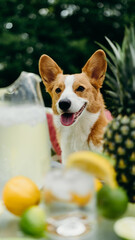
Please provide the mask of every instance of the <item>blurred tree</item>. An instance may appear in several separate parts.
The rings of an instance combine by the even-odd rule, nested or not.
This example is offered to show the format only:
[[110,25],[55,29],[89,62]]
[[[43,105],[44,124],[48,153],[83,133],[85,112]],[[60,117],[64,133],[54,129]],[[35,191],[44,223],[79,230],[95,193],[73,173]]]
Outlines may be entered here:
[[[94,41],[102,42],[105,46],[107,44],[103,36],[107,36],[112,40],[114,40],[120,43],[123,37],[125,25],[129,25],[135,22],[135,7],[134,0],[100,0],[46,0],[1,0],[0,3],[0,87],[6,86],[12,83],[19,75],[21,71],[25,71],[38,73],[38,61],[40,56],[45,53],[52,57],[61,67],[65,73],[69,73],[80,72],[80,70],[92,53],[99,48]],[[50,99],[44,90],[43,83],[41,85],[46,105],[50,105]]]

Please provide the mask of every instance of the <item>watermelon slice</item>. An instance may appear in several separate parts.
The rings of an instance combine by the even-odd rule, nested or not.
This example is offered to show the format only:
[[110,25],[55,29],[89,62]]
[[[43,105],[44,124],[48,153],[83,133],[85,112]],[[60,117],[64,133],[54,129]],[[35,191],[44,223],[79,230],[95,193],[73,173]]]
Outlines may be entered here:
[[46,116],[47,116],[47,120],[49,129],[49,133],[52,146],[57,155],[61,155],[61,150],[59,144],[57,140],[56,132],[53,121],[53,115],[51,113],[47,113]]
[[108,121],[111,121],[113,118],[110,111],[109,110],[105,110],[105,115]]

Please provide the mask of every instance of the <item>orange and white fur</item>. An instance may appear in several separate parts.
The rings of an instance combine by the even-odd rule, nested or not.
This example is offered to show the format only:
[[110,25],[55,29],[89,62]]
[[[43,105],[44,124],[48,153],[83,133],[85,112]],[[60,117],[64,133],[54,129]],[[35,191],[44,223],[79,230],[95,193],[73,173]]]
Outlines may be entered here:
[[107,124],[107,120],[104,113],[105,108],[103,98],[100,92],[105,76],[107,66],[106,57],[104,51],[98,49],[91,57],[86,63],[84,67],[82,68],[82,72],[78,74],[63,74],[63,72],[53,59],[46,55],[42,55],[39,62],[39,71],[47,91],[51,95],[52,101],[52,106],[54,117],[54,123],[61,148],[62,152],[62,161],[64,164],[69,154],[76,151],[85,150],[89,150],[99,152],[103,151],[102,150],[104,129]]

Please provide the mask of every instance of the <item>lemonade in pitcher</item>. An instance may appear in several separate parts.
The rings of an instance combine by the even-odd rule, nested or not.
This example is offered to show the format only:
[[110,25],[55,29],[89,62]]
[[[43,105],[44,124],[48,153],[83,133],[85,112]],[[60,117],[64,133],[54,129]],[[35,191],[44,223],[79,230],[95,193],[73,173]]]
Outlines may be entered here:
[[40,79],[37,75],[23,72],[15,83],[5,89],[4,88],[5,92],[0,93],[0,192],[2,192],[3,187],[10,178],[14,176],[21,175],[26,176],[30,178],[40,187],[42,187],[43,179],[46,172],[49,168],[50,162],[50,149],[49,136],[46,116],[44,107],[39,86]]

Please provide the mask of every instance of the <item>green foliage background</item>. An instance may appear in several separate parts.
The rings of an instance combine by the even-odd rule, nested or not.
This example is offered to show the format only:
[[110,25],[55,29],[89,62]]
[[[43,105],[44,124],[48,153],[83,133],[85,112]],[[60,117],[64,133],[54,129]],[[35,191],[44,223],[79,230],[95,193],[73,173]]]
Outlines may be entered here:
[[[64,71],[64,73],[71,73],[80,72],[82,67],[93,52],[100,47],[95,43],[96,41],[101,43],[106,46],[105,35],[113,41],[117,41],[120,45],[124,35],[124,30],[125,26],[130,26],[131,23],[135,23],[135,0],[106,0],[102,1],[98,0],[0,0],[0,87],[4,87],[12,83],[20,75],[21,71],[26,71],[36,73],[38,74],[38,61],[40,56],[45,53],[52,57],[61,67]],[[50,106],[50,99],[43,86],[43,84],[41,84],[42,91],[46,106]],[[104,83],[104,89],[107,87]]]

